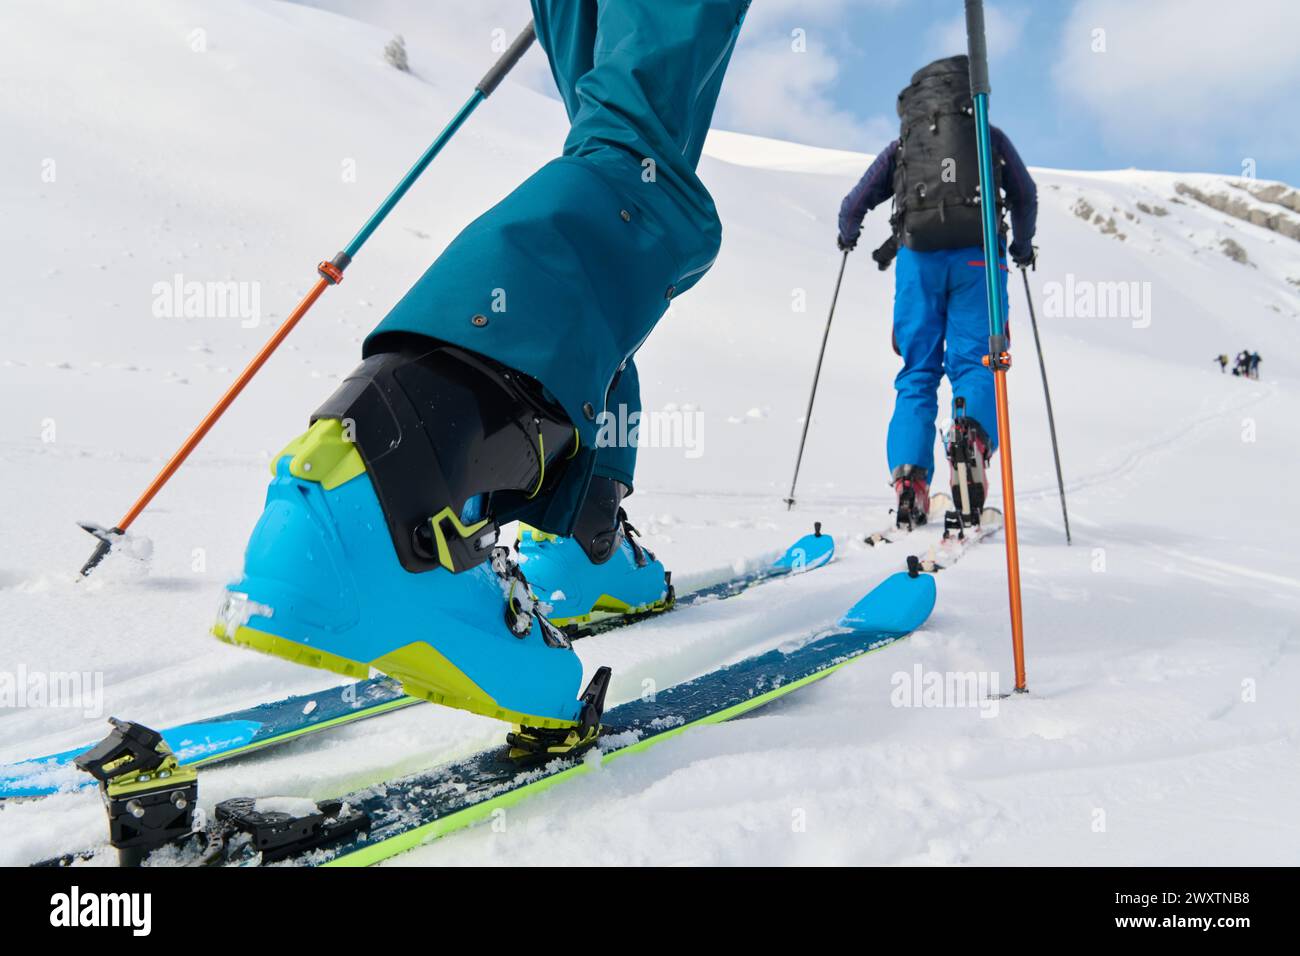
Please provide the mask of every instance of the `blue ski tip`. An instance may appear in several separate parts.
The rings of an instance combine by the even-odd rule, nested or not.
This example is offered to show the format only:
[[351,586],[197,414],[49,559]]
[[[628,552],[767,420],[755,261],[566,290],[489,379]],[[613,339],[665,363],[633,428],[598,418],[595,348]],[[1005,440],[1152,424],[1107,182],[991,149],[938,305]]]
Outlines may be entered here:
[[838,626],[858,631],[867,631],[888,635],[902,636],[915,630],[927,620],[936,602],[935,577],[925,574],[913,577],[906,572],[898,572],[885,579],[845,613]]
[[[93,786],[95,781],[72,765],[73,759],[91,748],[93,743],[78,748],[47,756],[0,767],[0,799],[18,797],[36,797]],[[162,731],[163,738],[183,765],[205,761],[213,757],[231,753],[255,744],[257,732],[263,725],[256,720],[214,720],[182,725]]]
[[788,548],[785,552],[773,565],[774,569],[796,573],[820,567],[830,561],[834,553],[834,543],[831,535],[820,532],[803,536]]

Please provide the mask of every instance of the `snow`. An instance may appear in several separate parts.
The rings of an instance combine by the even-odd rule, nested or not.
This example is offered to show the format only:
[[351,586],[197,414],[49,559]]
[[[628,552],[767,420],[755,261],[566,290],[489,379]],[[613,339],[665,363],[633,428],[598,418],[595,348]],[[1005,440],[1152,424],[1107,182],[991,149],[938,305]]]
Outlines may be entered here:
[[[1286,499],[1262,487],[1294,472],[1300,335],[1300,246],[1177,193],[1178,182],[1261,205],[1221,175],[1040,170],[1042,264],[1032,278],[1052,383],[1075,542],[1064,546],[1042,395],[1017,275],[1011,296],[1016,368],[1010,373],[1030,694],[987,707],[896,707],[897,683],[916,674],[974,673],[1012,685],[1001,538],[980,545],[940,579],[938,610],[921,633],[745,719],[692,731],[509,809],[506,826],[464,832],[400,857],[398,864],[1300,863],[1299,641],[1300,561]],[[483,106],[393,215],[133,528],[139,561],[111,560],[86,582],[75,575],[94,543],[73,520],[115,521],[314,279],[314,264],[345,242],[463,99],[484,64],[449,42],[446,60],[412,44],[413,76],[383,64],[390,32],[330,13],[267,0],[77,5],[15,0],[0,10],[0,123],[10,134],[0,155],[0,198],[8,228],[0,387],[4,509],[0,509],[0,672],[100,674],[104,698],[78,707],[0,708],[0,762],[53,752],[98,738],[109,714],[167,725],[329,685],[330,675],[226,646],[206,634],[260,507],[269,461],[358,360],[358,342],[460,227],[557,151],[565,128],[560,104],[509,81]],[[701,167],[726,224],[723,252],[712,274],[675,305],[639,357],[646,407],[703,416],[701,455],[670,447],[644,449],[630,516],[685,589],[773,554],[819,520],[838,538],[837,561],[815,573],[579,643],[585,666],[613,665],[612,703],[824,627],[937,532],[876,549],[853,541],[889,521],[883,439],[898,362],[888,346],[892,282],[864,254],[887,230],[885,210],[872,214],[845,276],[793,512],[783,505],[839,256],[833,243],[838,203],[871,157],[716,131]],[[503,728],[486,719],[423,705],[203,772],[202,806],[233,796],[326,798],[497,743]],[[0,809],[0,865],[23,862],[101,838],[104,812],[92,790]],[[185,281],[259,283],[260,316],[159,317],[154,289]],[[1046,306],[1069,285],[1135,282],[1149,313],[1093,318]],[[1211,359],[1248,347],[1263,354],[1262,382],[1221,375]],[[1246,265],[1223,254],[1224,238],[1243,247]]]
[[266,797],[257,799],[254,803],[253,811],[257,813],[270,814],[285,814],[291,817],[301,817],[317,812],[316,804],[312,801],[305,798],[283,797]]

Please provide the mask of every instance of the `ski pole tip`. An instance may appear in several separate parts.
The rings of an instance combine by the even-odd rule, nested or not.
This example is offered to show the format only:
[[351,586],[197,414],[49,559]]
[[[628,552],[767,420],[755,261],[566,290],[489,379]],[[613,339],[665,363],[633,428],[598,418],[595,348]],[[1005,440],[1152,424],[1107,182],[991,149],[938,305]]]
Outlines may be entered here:
[[97,543],[95,549],[80,570],[80,576],[87,577],[103,560],[111,550],[115,541],[121,538],[123,531],[118,528],[107,528],[92,522],[77,522],[78,526],[97,539]]

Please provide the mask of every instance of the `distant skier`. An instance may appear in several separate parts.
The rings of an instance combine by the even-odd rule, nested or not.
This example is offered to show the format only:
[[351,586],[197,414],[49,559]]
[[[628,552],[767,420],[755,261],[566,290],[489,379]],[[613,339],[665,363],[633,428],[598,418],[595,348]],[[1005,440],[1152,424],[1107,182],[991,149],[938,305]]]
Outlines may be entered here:
[[1251,352],[1248,359],[1248,373],[1250,378],[1255,379],[1259,379],[1259,367],[1261,358],[1258,352]]
[[583,667],[563,634],[542,617],[519,567],[497,545],[499,526],[517,519],[532,528],[521,543],[527,573],[543,581],[540,594],[576,617],[587,611],[572,595],[610,606],[655,606],[669,598],[663,566],[631,540],[620,502],[631,491],[636,448],[598,446],[605,409],[640,409],[635,353],[674,299],[698,282],[717,257],[722,230],[712,199],[695,172],[724,75],[750,0],[697,0],[671,3],[532,0],[536,30],[572,124],[562,154],[463,230],[364,342],[362,363],[312,416],[312,427],[275,457],[265,510],[248,543],[243,580],[231,585],[215,633],[224,639],[316,667],[363,677],[372,667],[400,679],[407,693],[519,724],[509,739],[519,759],[541,759],[594,744],[609,671],[601,667],[579,699]]
[[[902,134],[881,152],[840,206],[838,246],[846,250],[856,247],[865,213],[893,197],[892,236],[872,255],[882,270],[898,255],[893,318],[894,347],[905,363],[895,380],[896,402],[888,432],[887,455],[897,499],[897,524],[908,527],[924,524],[929,507],[929,489],[934,467],[934,442],[940,380],[946,374],[963,409],[954,404],[954,422],[947,442],[956,508],[969,520],[977,520],[987,492],[985,467],[997,443],[994,380],[982,362],[988,350],[988,317],[976,136],[966,55],[937,60],[917,72],[897,100]],[[991,133],[1002,236],[1000,246],[1006,252],[1003,192],[1015,231],[1010,256],[1022,268],[1034,264],[1037,205],[1036,185],[1007,136],[994,126]],[[1001,262],[1004,309],[1006,301],[1006,264]]]
[[1250,352],[1247,350],[1243,350],[1236,355],[1233,371],[1233,375],[1237,376],[1248,377],[1250,369]]
[[1227,369],[1229,362],[1229,356],[1226,354],[1221,354],[1215,359],[1221,367],[1221,372],[1226,374]]

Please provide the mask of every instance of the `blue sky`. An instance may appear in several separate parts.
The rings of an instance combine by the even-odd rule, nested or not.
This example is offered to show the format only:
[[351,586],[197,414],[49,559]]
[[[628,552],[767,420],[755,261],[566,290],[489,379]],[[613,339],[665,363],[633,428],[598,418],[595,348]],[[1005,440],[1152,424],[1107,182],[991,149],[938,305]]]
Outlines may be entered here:
[[[1300,0],[986,0],[993,87],[992,118],[1009,133],[1028,164],[1069,169],[1138,168],[1248,175],[1251,160],[1256,177],[1300,184]],[[727,77],[715,122],[718,127],[826,146],[876,152],[897,133],[895,97],[919,65],[964,50],[964,0],[754,0]],[[490,56],[486,42],[492,30],[513,37],[530,14],[529,0],[297,0],[380,25],[406,36],[417,73],[446,80],[456,69],[444,58],[450,43],[465,54],[464,74],[477,73]],[[552,96],[555,89],[543,56],[532,54],[511,77]],[[801,35],[805,52],[794,49]]]
[[[1255,176],[1300,183],[1300,0],[1038,0],[994,0],[987,5],[993,81],[992,117],[1009,133],[1030,165],[1088,169],[1131,167],[1244,174],[1254,164]],[[875,151],[896,134],[895,97],[916,68],[936,57],[964,51],[963,0],[755,0],[716,119],[719,126],[825,145]],[[800,30],[807,50],[797,51]]]

